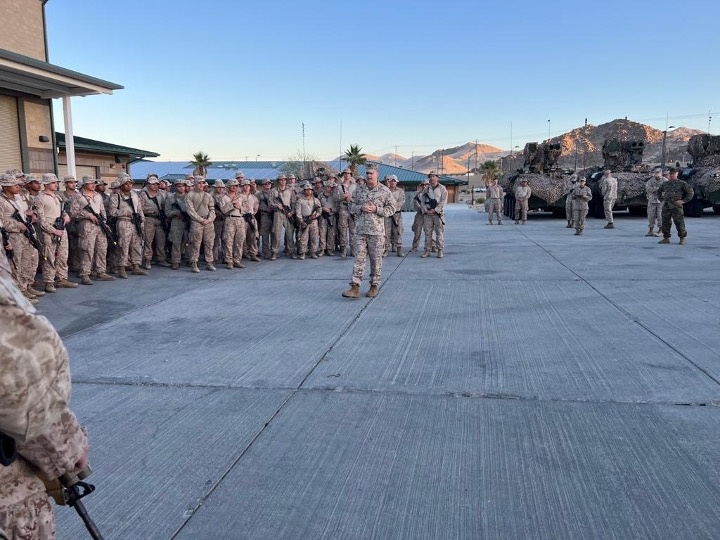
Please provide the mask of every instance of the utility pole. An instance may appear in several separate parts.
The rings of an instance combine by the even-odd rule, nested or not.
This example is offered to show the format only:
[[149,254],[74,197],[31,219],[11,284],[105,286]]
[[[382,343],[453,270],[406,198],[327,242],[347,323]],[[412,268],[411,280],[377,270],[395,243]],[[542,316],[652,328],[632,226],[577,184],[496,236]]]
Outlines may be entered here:
[[414,151],[412,151],[411,154],[411,170],[414,171]]
[[550,139],[551,129],[551,122],[549,118],[548,120],[548,140]]
[[709,111],[708,116],[708,136],[710,136],[710,124],[712,119],[711,112],[712,111]]
[[398,147],[397,145],[393,148],[395,148],[394,161],[394,166],[397,167],[397,157]]

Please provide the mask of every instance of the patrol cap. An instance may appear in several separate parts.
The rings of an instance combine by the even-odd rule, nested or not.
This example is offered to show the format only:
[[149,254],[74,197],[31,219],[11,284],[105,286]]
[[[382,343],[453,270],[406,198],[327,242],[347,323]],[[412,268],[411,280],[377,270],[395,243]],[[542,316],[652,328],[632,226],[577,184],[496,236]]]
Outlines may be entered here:
[[130,176],[126,174],[122,174],[117,177],[117,181],[119,185],[122,185],[129,182],[131,183],[133,182],[131,177]]
[[239,183],[237,179],[232,179],[226,183],[226,187],[236,186],[240,185],[240,181]]
[[378,166],[374,163],[368,163],[365,167],[366,171],[376,171],[378,170]]
[[330,179],[325,181],[324,180],[323,184],[325,187],[329,187],[334,188],[337,186],[336,182]]
[[146,182],[148,184],[159,184],[160,182],[159,178],[155,175],[151,175],[147,177]]
[[395,175],[387,175],[385,178],[386,181],[392,181],[397,182],[398,180],[397,176]]
[[314,177],[312,181],[313,184],[320,183],[324,182],[323,181],[320,177]]
[[204,183],[206,183],[205,178],[202,176],[191,177],[194,181],[193,184]]
[[287,179],[296,179],[296,176],[292,173],[285,175],[286,180]]
[[247,179],[243,178],[242,181],[241,180],[239,184],[242,188],[242,186],[249,186],[251,183],[249,179]]
[[428,178],[435,176],[435,177],[439,177],[439,176],[436,171],[430,171],[427,175]]
[[224,188],[225,186],[224,182],[220,179],[216,179],[213,184],[213,187],[216,188]]
[[178,186],[178,185],[189,186],[190,184],[188,180],[187,179],[179,178],[174,181],[173,185]]
[[261,184],[265,185],[268,184],[272,184],[272,180],[271,180],[268,178],[261,180]]
[[110,185],[111,190],[112,189],[116,189],[120,187],[120,183],[119,180],[115,179],[117,180],[112,181]]
[[346,168],[340,173],[343,174],[351,174],[352,176],[352,172],[350,168]]
[[677,172],[680,170],[675,166],[671,166],[667,168],[669,173]]
[[245,176],[243,172],[241,171],[236,171],[235,173],[235,177],[236,179],[240,178],[244,178]]
[[420,185],[429,184],[429,179],[427,178],[425,178],[421,180]]
[[307,181],[306,181],[300,186],[302,190],[312,189],[312,185]]
[[586,178],[587,177],[582,176],[578,177],[578,182],[586,182]]
[[286,177],[284,173],[278,173],[277,180],[286,179]]
[[45,185],[45,184],[49,184],[54,182],[58,182],[58,180],[57,176],[53,173],[43,173],[41,183]]

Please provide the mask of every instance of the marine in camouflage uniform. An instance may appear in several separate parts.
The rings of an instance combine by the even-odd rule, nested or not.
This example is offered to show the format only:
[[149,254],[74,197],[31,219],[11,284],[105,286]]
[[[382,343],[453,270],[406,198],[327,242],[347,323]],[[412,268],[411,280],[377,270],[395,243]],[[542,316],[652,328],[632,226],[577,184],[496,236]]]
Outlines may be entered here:
[[37,296],[31,292],[32,285],[34,281],[33,256],[31,252],[35,250],[25,235],[28,230],[24,220],[21,224],[14,216],[19,215],[23,220],[27,219],[28,207],[24,200],[19,196],[22,180],[16,177],[14,173],[0,175],[0,223],[8,234],[13,253],[12,276],[22,294],[35,302]]
[[156,174],[150,173],[147,177],[145,186],[141,191],[139,197],[145,219],[143,228],[144,238],[143,268],[150,270],[153,257],[153,246],[156,260],[160,266],[168,267],[166,251],[166,230],[167,224],[163,222],[166,193],[160,190],[160,180]]
[[206,265],[206,270],[215,271],[213,250],[215,237],[214,223],[215,219],[215,207],[213,199],[205,190],[206,182],[202,176],[196,176],[193,188],[185,197],[186,210],[191,220],[189,234],[188,256],[192,272],[199,273],[198,263],[201,243],[203,247]]
[[685,226],[684,218],[683,205],[691,201],[694,195],[693,189],[685,182],[678,179],[678,169],[674,167],[669,169],[668,180],[662,184],[658,190],[658,197],[662,202],[662,229],[663,239],[658,243],[663,244],[670,244],[672,222],[674,222],[678,235],[680,244],[685,244],[687,233]]
[[280,244],[284,230],[285,248],[285,255],[296,259],[295,250],[294,235],[295,231],[294,222],[294,211],[297,198],[294,189],[287,185],[287,181],[285,177],[278,177],[278,186],[271,191],[270,202],[274,210],[273,220],[272,243],[272,252],[271,259],[274,260],[279,256]]
[[566,217],[567,223],[566,228],[573,228],[573,191],[577,183],[577,177],[574,173],[568,180],[565,185],[566,195],[565,205]]
[[[117,219],[116,223],[118,238],[119,260],[119,278],[127,278],[126,268],[129,263],[133,275],[147,276],[149,274],[140,268],[143,255],[142,243],[145,220],[140,197],[134,192],[132,179],[128,176],[124,176],[120,181],[120,192],[112,196],[110,207],[110,217]],[[137,223],[133,219],[139,220],[139,228]]]
[[310,257],[314,259],[318,258],[317,253],[319,232],[318,219],[322,211],[322,206],[320,202],[314,195],[314,191],[312,186],[309,182],[305,182],[301,187],[303,192],[303,196],[298,198],[295,208],[295,213],[297,221],[298,233],[298,254],[300,259],[304,259],[309,247],[310,253]]
[[493,225],[493,215],[497,216],[498,225],[502,225],[502,201],[504,196],[504,192],[501,186],[498,184],[497,179],[493,179],[491,185],[487,188],[488,214],[488,225]]
[[532,194],[532,191],[528,184],[528,180],[526,178],[522,178],[519,185],[515,187],[515,201],[516,201],[514,214],[515,224],[518,224],[521,219],[523,225],[526,223],[529,206],[529,200]]
[[603,199],[603,204],[604,212],[607,223],[604,228],[609,229],[614,229],[613,210],[617,197],[617,178],[611,176],[611,171],[606,169],[603,173],[601,180],[599,182],[599,186]]
[[29,292],[38,296],[43,296],[45,293],[39,290],[43,287],[39,284],[35,285],[36,278],[40,263],[40,255],[44,253],[42,246],[43,236],[40,232],[35,203],[36,198],[41,192],[42,186],[40,182],[40,178],[36,175],[24,173],[18,170],[18,177],[23,177],[24,184],[20,196],[28,207],[29,211],[27,218],[30,221],[32,230],[35,237],[41,245],[41,250],[34,249],[29,252],[31,256],[31,261],[27,268],[27,275],[26,279],[30,282]]
[[[658,167],[654,171],[654,176],[647,181],[645,187],[647,201],[648,233],[644,236],[660,236],[661,226],[662,201],[658,197],[658,190],[665,180],[662,174],[662,169]],[[654,230],[657,225],[657,232]]]
[[0,465],[0,537],[15,539],[55,539],[55,523],[45,486],[40,475],[48,479],[55,479],[67,473],[77,473],[87,465],[88,447],[86,436],[74,415],[68,407],[71,390],[71,383],[67,352],[54,328],[45,317],[39,316],[8,278],[7,260],[0,256],[0,429],[9,443],[14,440],[16,453],[13,461],[6,466]]
[[354,247],[354,217],[349,208],[350,201],[357,184],[352,182],[352,175],[350,169],[344,169],[341,175],[340,183],[336,189],[336,197],[339,202],[339,208],[337,228],[338,228],[338,241],[341,257],[346,257],[348,246]]
[[395,206],[395,211],[392,216],[385,218],[385,234],[386,238],[383,256],[386,256],[391,250],[396,252],[398,257],[403,257],[402,246],[403,223],[402,220],[402,210],[405,204],[405,191],[397,187],[398,181],[397,176],[393,175],[389,175],[385,179],[393,197]]
[[321,218],[319,220],[319,237],[318,256],[322,257],[323,255],[334,256],[336,241],[337,220],[340,200],[339,202],[335,195],[335,190],[337,185],[332,176],[324,182],[324,191],[318,198],[322,208]]
[[424,214],[427,210],[422,198],[425,188],[429,185],[429,181],[427,178],[422,180],[422,181],[417,192],[413,198],[413,205],[416,211],[411,229],[413,232],[413,238],[411,250],[413,252],[417,252],[423,230],[424,218]]
[[[254,210],[252,212],[252,219],[249,217],[246,218],[246,237],[243,257],[256,262],[260,262],[259,253],[259,202],[256,181],[253,179],[248,179],[249,189],[248,193],[250,197],[251,206]],[[241,181],[241,186],[243,185]]]
[[425,258],[430,256],[433,245],[437,248],[437,258],[443,258],[444,254],[444,208],[447,202],[448,195],[447,190],[444,186],[439,183],[439,176],[432,170],[428,175],[430,182],[423,193],[424,203],[427,209],[424,215],[425,249],[421,257]]
[[100,195],[95,192],[96,182],[92,177],[85,177],[89,181],[81,183],[81,191],[71,201],[71,217],[77,222],[78,240],[78,247],[80,251],[80,258],[78,275],[81,279],[81,283],[85,285],[94,285],[89,275],[94,272],[99,280],[115,280],[106,273],[106,261],[108,240],[99,223],[98,219],[87,207],[91,207],[98,216],[107,221],[107,216],[104,204]]
[[272,185],[272,181],[269,179],[262,180],[262,189],[255,195],[259,202],[259,234],[262,245],[261,246],[263,258],[270,259],[272,252],[271,243],[272,245],[273,212],[273,208],[270,201]]
[[350,289],[343,292],[342,296],[350,298],[359,298],[359,288],[363,278],[367,257],[370,257],[370,288],[366,295],[371,298],[377,295],[380,281],[383,260],[382,256],[385,240],[385,218],[391,216],[395,211],[395,202],[389,189],[378,182],[378,170],[374,164],[368,164],[366,168],[367,184],[358,186],[354,191],[349,206],[350,211],[355,217],[355,260],[350,285]]
[[225,185],[223,181],[218,178],[213,184],[212,198],[214,203],[215,212],[214,229],[214,239],[213,252],[215,261],[221,261],[225,258],[225,254],[223,252],[223,243],[222,239],[226,221],[224,213],[220,210],[220,203],[225,195]]
[[58,180],[55,174],[47,173],[42,176],[42,183],[45,187],[44,191],[36,197],[35,204],[39,227],[43,238],[44,259],[42,265],[42,275],[45,292],[56,293],[55,279],[58,279],[57,286],[63,288],[76,288],[77,284],[69,281],[67,261],[68,255],[68,240],[66,228],[70,220],[70,215],[64,212],[62,200],[57,196]]
[[165,201],[165,213],[167,218],[170,222],[170,229],[167,241],[171,242],[170,261],[172,270],[178,270],[187,244],[188,236],[188,227],[190,219],[187,213],[185,202],[186,193],[189,188],[189,182],[185,179],[179,179],[174,182],[175,189],[175,193],[169,193]]
[[64,205],[64,211],[70,215],[71,219],[66,228],[68,237],[68,268],[70,272],[78,272],[80,267],[80,256],[78,227],[78,223],[74,218],[71,211],[71,200],[78,194],[77,187],[77,182],[74,176],[65,176],[63,180],[63,189],[57,193]]
[[592,198],[592,192],[590,188],[586,186],[586,178],[580,177],[577,184],[573,189],[572,193],[573,207],[573,217],[572,221],[576,230],[575,235],[582,235],[585,227],[585,220],[589,207],[588,203]]

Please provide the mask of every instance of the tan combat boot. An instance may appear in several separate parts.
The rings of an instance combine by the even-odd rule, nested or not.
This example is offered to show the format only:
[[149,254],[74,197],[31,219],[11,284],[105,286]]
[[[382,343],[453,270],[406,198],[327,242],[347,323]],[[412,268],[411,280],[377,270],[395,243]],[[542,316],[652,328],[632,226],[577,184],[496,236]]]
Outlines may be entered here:
[[147,272],[141,269],[139,265],[133,263],[131,272],[134,276],[135,275],[147,276],[149,274]]
[[359,298],[360,294],[359,290],[360,286],[359,284],[355,284],[353,283],[350,288],[342,293],[342,296],[348,298]]
[[566,228],[573,228],[572,222],[569,219],[567,222]]
[[401,247],[398,247],[397,250],[397,256],[399,257],[403,257],[406,255],[403,252]]
[[37,297],[41,297],[45,295],[45,292],[41,291],[38,290],[32,287],[28,287],[27,291],[31,294]]
[[114,277],[109,275],[106,273],[102,272],[97,275],[96,279],[100,281],[114,281],[115,279]]
[[670,238],[668,237],[664,237],[663,239],[658,242],[658,244],[670,244]]
[[226,263],[226,268],[228,269],[232,269],[234,268],[233,261],[232,263],[231,261]]
[[211,271],[216,271],[216,268],[212,262],[206,262],[206,270]]
[[444,256],[443,251],[442,249],[438,249],[437,256],[437,258],[443,258]]
[[686,237],[683,237],[679,239],[679,244],[682,245],[686,244]]
[[45,283],[44,288],[45,292],[50,293],[55,293],[56,291],[55,284],[52,282],[47,282],[49,283]]
[[124,267],[120,267],[118,273],[118,277],[123,279],[127,279],[128,278],[127,271]]
[[200,271],[197,263],[191,263],[191,272],[194,273],[200,273]]
[[366,294],[366,297],[373,298],[377,296],[378,292],[378,285],[376,284],[371,284],[370,288]]
[[82,276],[81,277],[81,283],[84,285],[91,285],[95,284],[91,281],[88,275],[84,275]]
[[648,237],[651,237],[655,235],[654,232],[654,227],[649,227],[649,229],[646,235],[644,236]]
[[151,260],[149,259],[144,259],[142,264],[141,267],[142,268],[146,270],[150,270],[151,268]]
[[426,249],[421,256],[421,258],[426,258],[430,256],[430,250]]
[[63,279],[59,279],[56,285],[57,288],[77,288],[78,284],[74,282],[72,282],[65,278],[61,278]]

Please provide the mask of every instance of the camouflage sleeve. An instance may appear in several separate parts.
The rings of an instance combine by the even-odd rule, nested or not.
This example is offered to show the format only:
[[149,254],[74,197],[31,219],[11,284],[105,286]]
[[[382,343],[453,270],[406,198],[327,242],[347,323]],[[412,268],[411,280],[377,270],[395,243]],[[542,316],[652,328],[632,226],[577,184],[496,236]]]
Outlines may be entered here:
[[58,420],[52,424],[40,436],[28,441],[17,443],[17,452],[34,465],[49,479],[59,478],[64,473],[75,471],[78,462],[84,453],[87,442],[85,434],[74,415],[69,409],[65,409]]
[[212,223],[216,218],[215,206],[214,201],[210,195],[206,194],[207,195],[203,200],[203,204],[207,204],[209,209],[208,218]]
[[683,200],[682,198],[683,203],[687,203],[691,201],[693,199],[694,195],[694,191],[690,185],[686,183],[684,183],[684,185],[682,189],[682,193],[684,194]]
[[377,207],[376,213],[384,217],[388,217],[392,216],[395,212],[395,202],[391,192],[388,189],[384,196],[381,200]]
[[350,201],[349,199],[348,209],[351,214],[361,214],[361,208],[364,202],[361,198],[361,194],[365,191],[361,189],[355,189],[351,196]]
[[58,335],[47,319],[33,314],[31,306],[24,307],[21,299],[14,298],[14,287],[6,278],[0,279],[0,429],[20,442],[35,438],[45,432],[50,425],[56,422],[67,406],[70,396],[70,377],[67,352]]

